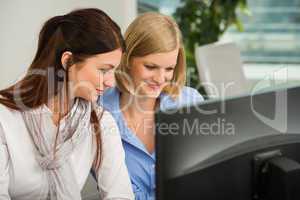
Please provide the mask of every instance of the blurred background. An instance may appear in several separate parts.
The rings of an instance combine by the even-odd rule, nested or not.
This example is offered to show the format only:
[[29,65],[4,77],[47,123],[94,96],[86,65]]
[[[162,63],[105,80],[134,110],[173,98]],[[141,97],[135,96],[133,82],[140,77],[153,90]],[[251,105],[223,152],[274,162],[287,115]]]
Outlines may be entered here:
[[[149,11],[157,11],[174,17],[179,24],[184,36],[184,41],[186,48],[189,71],[187,76],[191,86],[198,88],[203,93],[209,93],[210,97],[219,96],[206,91],[203,85],[212,83],[217,87],[216,83],[233,81],[236,85],[243,84],[246,89],[240,88],[236,88],[242,90],[232,95],[247,93],[251,92],[262,87],[271,89],[281,87],[288,87],[300,84],[300,0],[218,0],[138,0],[138,13]],[[233,43],[237,47],[239,52],[226,58],[222,57],[215,51],[215,56],[210,55],[217,60],[219,59],[221,63],[215,63],[205,56],[207,45],[212,43],[220,44]],[[202,57],[198,55],[202,60],[195,64],[197,57],[194,52],[198,45],[203,48],[201,49]],[[239,60],[240,66],[233,66],[238,64],[231,59]],[[230,90],[224,97],[232,96]],[[221,65],[231,65],[225,69]],[[236,76],[235,71],[242,71]],[[235,56],[239,53],[240,60]],[[223,54],[227,51],[224,47]]]
[[[36,51],[38,34],[43,22],[51,16],[64,14],[75,8],[96,7],[105,11],[118,23],[124,32],[129,23],[140,13],[151,11],[163,13],[172,16],[177,22],[182,32],[186,52],[188,68],[187,75],[187,84],[198,89],[206,98],[224,98],[256,92],[261,90],[295,86],[300,84],[300,0],[190,0],[66,0],[62,1],[56,0],[41,1],[37,0],[0,0],[0,23],[1,27],[0,36],[0,90],[15,82],[23,75],[30,64]],[[90,179],[83,193],[84,197],[92,199],[97,196],[93,181]]]
[[103,10],[117,22],[124,31],[128,25],[137,15],[137,2],[134,0],[62,0],[64,1],[56,0],[25,0],[0,0],[0,70],[0,88],[2,89],[13,83],[24,74],[25,70],[29,67],[36,51],[37,46],[38,34],[43,24],[47,19],[56,15],[62,15],[76,8],[96,7]]
[[[183,32],[183,39],[185,44],[188,64],[187,84],[196,88],[209,98],[221,96],[215,92],[221,89],[217,85],[221,83],[231,83],[244,86],[233,89],[239,92],[225,91],[225,96],[237,95],[250,92],[259,83],[267,80],[263,87],[279,87],[284,83],[290,86],[299,84],[300,78],[300,0],[206,0],[87,0],[83,1],[75,0],[60,1],[56,0],[48,1],[30,0],[26,1],[18,0],[7,1],[3,0],[0,3],[0,22],[1,26],[0,37],[0,65],[1,69],[0,78],[0,89],[13,83],[24,74],[32,59],[36,50],[38,33],[44,21],[54,15],[63,14],[75,8],[88,7],[97,7],[107,12],[121,27],[123,32],[131,21],[140,13],[151,11],[163,13],[174,17]],[[236,51],[232,56],[225,53]],[[229,47],[222,45],[230,43]],[[227,50],[232,47],[236,50]],[[214,56],[209,52],[215,52]],[[209,58],[208,53],[213,59]]]

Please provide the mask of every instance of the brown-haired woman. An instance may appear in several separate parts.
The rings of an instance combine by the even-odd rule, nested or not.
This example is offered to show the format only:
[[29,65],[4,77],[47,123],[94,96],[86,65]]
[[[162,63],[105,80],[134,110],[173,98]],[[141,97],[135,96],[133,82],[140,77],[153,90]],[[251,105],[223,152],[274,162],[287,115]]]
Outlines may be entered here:
[[80,193],[91,169],[96,174],[98,186],[103,199],[134,199],[124,159],[124,154],[118,129],[111,115],[95,104],[97,98],[104,90],[112,85],[114,68],[119,65],[122,53],[125,47],[119,28],[112,19],[99,9],[90,8],[77,10],[62,16],[55,16],[47,21],[40,32],[37,52],[33,61],[24,78],[8,88],[0,91],[0,199],[28,200],[36,199],[77,200],[81,199]]

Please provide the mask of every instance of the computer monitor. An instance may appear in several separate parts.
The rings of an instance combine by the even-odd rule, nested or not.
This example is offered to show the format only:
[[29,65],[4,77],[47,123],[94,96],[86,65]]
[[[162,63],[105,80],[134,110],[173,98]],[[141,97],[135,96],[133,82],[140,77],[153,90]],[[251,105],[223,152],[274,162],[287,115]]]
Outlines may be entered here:
[[224,100],[210,101],[195,106],[160,112],[156,115],[156,181],[157,199],[172,200],[180,199],[227,200],[279,199],[284,200],[299,199],[300,181],[300,86],[295,88],[283,89]]

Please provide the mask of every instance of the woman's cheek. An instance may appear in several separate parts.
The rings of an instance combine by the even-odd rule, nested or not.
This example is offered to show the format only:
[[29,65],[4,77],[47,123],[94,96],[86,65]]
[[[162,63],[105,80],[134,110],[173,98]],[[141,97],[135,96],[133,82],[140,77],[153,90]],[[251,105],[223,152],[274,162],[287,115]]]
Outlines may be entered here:
[[170,73],[167,77],[167,81],[170,82],[173,78],[174,72],[173,71],[171,72]]

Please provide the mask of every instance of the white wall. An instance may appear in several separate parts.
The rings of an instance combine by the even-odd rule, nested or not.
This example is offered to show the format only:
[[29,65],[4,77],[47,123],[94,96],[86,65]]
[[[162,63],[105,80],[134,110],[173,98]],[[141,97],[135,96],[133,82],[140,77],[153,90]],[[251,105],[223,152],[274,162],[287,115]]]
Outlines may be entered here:
[[0,3],[0,89],[2,89],[13,83],[22,76],[30,64],[36,51],[38,34],[43,23],[49,18],[55,15],[62,15],[76,8],[91,7],[96,7],[103,10],[119,24],[123,32],[131,21],[134,19],[137,14],[137,6],[136,0],[24,0],[1,0]]

